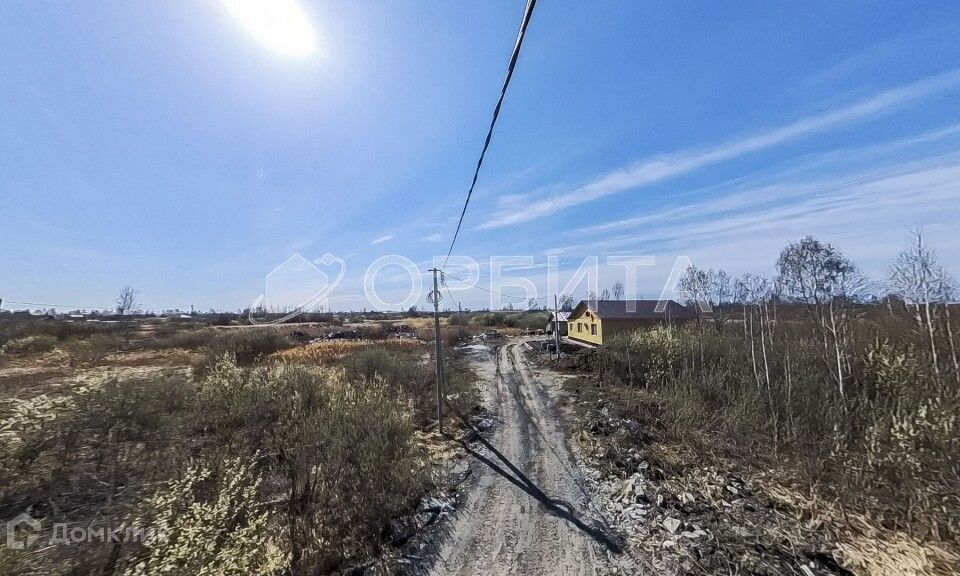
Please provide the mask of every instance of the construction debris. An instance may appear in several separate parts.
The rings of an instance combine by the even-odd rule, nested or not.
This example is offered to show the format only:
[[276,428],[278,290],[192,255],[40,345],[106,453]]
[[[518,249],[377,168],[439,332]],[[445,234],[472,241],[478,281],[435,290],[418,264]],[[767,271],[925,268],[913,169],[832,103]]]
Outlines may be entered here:
[[782,510],[769,498],[762,497],[757,489],[741,477],[708,466],[687,470],[681,475],[666,472],[626,440],[637,432],[637,422],[613,416],[602,404],[577,405],[579,416],[576,426],[581,469],[599,495],[598,503],[606,522],[627,540],[629,555],[639,559],[657,574],[803,574],[807,576],[845,576],[851,574],[836,558],[837,545],[824,533],[809,529],[787,510]]

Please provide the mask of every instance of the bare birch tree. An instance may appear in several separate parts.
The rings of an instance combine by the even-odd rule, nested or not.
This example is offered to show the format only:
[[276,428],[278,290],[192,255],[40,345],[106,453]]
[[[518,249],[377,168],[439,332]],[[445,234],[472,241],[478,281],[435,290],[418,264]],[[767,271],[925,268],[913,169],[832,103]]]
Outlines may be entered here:
[[840,251],[831,245],[807,236],[798,242],[790,244],[783,249],[777,262],[778,275],[777,282],[793,300],[804,303],[816,320],[824,348],[824,361],[830,367],[836,381],[841,399],[846,400],[845,384],[850,372],[849,349],[849,304],[858,298],[866,286],[854,264],[844,257]]
[[618,280],[611,286],[612,299],[617,300],[623,300],[625,296],[625,288],[623,283]]
[[121,315],[129,313],[137,304],[136,300],[137,296],[137,291],[128,286],[124,286],[121,290],[116,300],[115,301],[117,313]]
[[950,352],[955,372],[957,371],[957,358],[949,318],[949,305],[952,281],[937,260],[934,252],[925,246],[922,232],[913,231],[913,240],[908,248],[899,254],[891,268],[889,281],[891,292],[901,298],[911,311],[918,326],[925,333],[931,356],[931,363],[935,376],[939,382],[941,377],[940,364],[940,353],[936,338],[937,326],[940,321],[941,307],[946,320]]

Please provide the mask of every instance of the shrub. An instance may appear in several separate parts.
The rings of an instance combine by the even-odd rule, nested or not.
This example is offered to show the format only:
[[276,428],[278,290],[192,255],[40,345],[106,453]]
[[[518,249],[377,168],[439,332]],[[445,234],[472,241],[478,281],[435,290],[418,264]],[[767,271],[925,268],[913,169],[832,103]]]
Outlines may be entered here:
[[57,344],[56,337],[49,335],[30,335],[12,339],[5,344],[2,349],[3,353],[8,354],[20,354],[50,352]]
[[[0,425],[0,507],[6,503],[17,502],[20,507],[30,504],[52,507],[68,515],[90,510],[91,503],[101,516],[109,513],[102,503],[113,500],[119,487],[133,487],[158,478],[167,478],[170,460],[181,447],[183,424],[192,420],[189,412],[193,387],[180,376],[163,374],[144,379],[91,378],[59,395],[44,395],[14,401],[6,407]],[[126,490],[127,496],[133,496],[137,490]]]
[[[380,348],[369,347],[346,356],[342,364],[349,379],[364,382],[373,382],[384,387],[405,398],[412,408],[415,421],[422,425],[435,420],[436,408],[435,389],[436,375],[433,361],[423,361],[422,349],[406,350],[387,350]],[[458,410],[466,411],[474,407],[479,401],[475,375],[467,362],[458,359],[452,354],[447,354],[446,386],[444,392]]]
[[450,315],[448,322],[450,326],[466,326],[470,324],[471,319],[468,314],[454,313]]
[[455,409],[464,414],[473,409],[481,403],[480,394],[477,385],[477,376],[467,361],[460,358],[450,357],[446,365],[447,370],[444,393]]
[[404,354],[392,353],[381,348],[367,347],[345,357],[343,363],[348,375],[363,381],[372,381],[378,378],[389,385],[399,387],[405,387],[413,384],[418,380],[422,379],[427,372],[421,364],[418,357],[412,354]]
[[465,340],[471,338],[475,333],[475,331],[466,326],[446,326],[441,329],[441,333],[442,341],[447,349],[450,349],[460,343],[462,339]]
[[544,329],[547,324],[550,320],[551,314],[548,312],[527,312],[522,314],[517,323],[517,327],[526,330]]
[[203,498],[198,495],[212,490],[205,488],[215,477],[209,469],[191,466],[181,478],[173,481],[164,489],[156,493],[149,503],[154,519],[148,530],[149,536],[145,543],[146,555],[126,570],[126,576],[151,576],[157,574],[206,574],[212,576],[251,576],[275,574],[286,566],[287,559],[277,546],[268,529],[269,515],[258,505],[257,496],[261,481],[250,461],[231,459],[226,462],[209,497]]
[[97,363],[107,356],[110,352],[119,348],[121,343],[114,337],[102,334],[96,334],[81,340],[74,339],[66,342],[65,347],[70,355],[72,365],[91,365]]
[[264,328],[218,331],[206,344],[203,350],[203,358],[192,366],[195,376],[202,377],[214,365],[226,355],[239,365],[249,366],[261,360],[274,353],[294,346],[294,342],[286,335],[275,329]]
[[274,330],[266,329],[262,330],[241,330],[234,334],[228,335],[214,343],[214,348],[223,350],[232,351],[237,363],[243,365],[248,365],[270,354],[293,346],[294,344],[289,337]]
[[26,549],[13,549],[4,544],[0,549],[0,574],[7,576],[45,576],[49,574],[57,573],[57,566],[51,566],[48,561],[34,550]]
[[219,437],[218,447],[246,451],[261,450],[276,457],[268,464],[287,500],[287,528],[293,572],[302,574],[322,572],[377,545],[381,531],[388,520],[406,508],[412,498],[422,490],[421,456],[413,440],[413,427],[396,394],[389,391],[378,378],[358,385],[350,382],[342,369],[308,367],[299,365],[245,369],[224,358],[200,383],[199,404],[205,407],[199,415],[205,428]]
[[[183,418],[189,418],[188,411],[194,406],[195,388],[185,377],[177,374],[161,374],[146,378],[103,378],[82,394],[75,394],[75,414],[72,420],[73,429],[68,431],[76,438],[85,439],[94,448],[108,442],[119,444],[129,443],[136,446],[140,455],[156,446],[161,446],[175,442],[170,436],[178,434]],[[129,454],[127,458],[133,458],[135,454]]]
[[117,323],[89,322],[84,321],[78,322],[56,321],[52,323],[46,323],[39,328],[42,332],[56,336],[58,340],[63,341],[73,338],[85,338],[93,335],[116,334],[126,334],[130,332],[132,327],[132,323],[122,322]]
[[125,322],[116,323],[110,322],[75,321],[53,320],[21,319],[7,321],[0,319],[0,344],[16,338],[31,336],[53,336],[59,341],[65,341],[71,338],[84,338],[94,334],[125,334],[130,332],[132,324]]
[[152,349],[184,348],[190,350],[196,350],[208,345],[215,341],[222,332],[211,328],[190,328],[184,328],[176,329],[171,332],[167,329],[159,331],[157,335],[146,342],[145,346]]
[[90,390],[86,388],[76,388],[71,394],[54,396],[45,394],[23,399],[13,399],[6,402],[0,427],[0,477],[5,481],[1,484],[6,488],[0,494],[12,487],[18,471],[29,465],[53,444],[53,440],[59,436],[59,431],[65,427],[64,421],[70,419],[74,413],[77,399]]
[[[957,378],[948,362],[934,363],[925,337],[887,317],[885,333],[896,334],[897,340],[878,340],[874,328],[854,324],[850,334],[863,330],[870,336],[865,346],[852,339],[845,341],[843,389],[838,385],[835,349],[826,346],[817,326],[802,316],[777,318],[774,311],[765,310],[761,320],[755,311],[751,324],[721,332],[694,324],[649,329],[614,337],[596,351],[595,371],[604,383],[646,387],[663,406],[660,420],[672,436],[694,444],[692,429],[723,438],[724,448],[754,466],[792,466],[790,474],[842,501],[867,508],[896,527],[916,530],[917,534],[953,534],[959,530],[960,499],[949,495],[960,493],[955,464],[960,456],[960,394],[946,383]],[[940,346],[949,351],[949,341]]]
[[404,352],[414,352],[421,353],[427,350],[422,342],[411,339],[403,339],[391,338],[381,341],[341,340],[328,340],[307,344],[275,353],[270,356],[271,362],[280,363],[293,363],[318,365],[335,364],[365,349],[374,348],[397,354]]
[[[398,342],[388,347],[347,348],[339,366],[270,365],[242,366],[227,352],[196,383],[177,373],[153,374],[139,379],[91,376],[58,394],[21,399],[0,405],[0,511],[32,507],[42,514],[54,509],[59,517],[117,525],[139,516],[159,532],[142,550],[126,546],[117,554],[108,546],[61,548],[43,554],[74,566],[89,566],[91,572],[143,574],[163,573],[161,567],[178,566],[185,573],[266,573],[276,557],[288,558],[290,574],[320,574],[364,559],[379,547],[388,520],[409,512],[429,481],[407,403],[416,397],[432,404],[433,371],[422,359],[423,344]],[[158,482],[166,482],[188,457],[196,464],[149,500]],[[451,388],[459,390],[470,374],[451,368]],[[266,518],[266,502],[279,503],[285,513]],[[19,570],[17,558],[0,558],[1,567]],[[265,533],[273,534],[268,543],[258,539]]]
[[475,321],[480,325],[485,327],[504,326],[508,317],[504,314],[500,313],[482,313],[475,316]]

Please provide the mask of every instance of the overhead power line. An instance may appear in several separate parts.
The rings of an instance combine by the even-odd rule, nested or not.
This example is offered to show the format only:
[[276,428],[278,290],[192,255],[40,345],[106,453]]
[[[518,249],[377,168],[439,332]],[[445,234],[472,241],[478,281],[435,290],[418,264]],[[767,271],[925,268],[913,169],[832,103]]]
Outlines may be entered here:
[[[507,295],[484,287],[479,284],[470,282],[464,279],[458,277],[447,272],[443,272],[443,277],[450,277],[470,286],[504,298],[509,299],[526,302],[529,301],[529,297]],[[537,297],[536,300],[543,300],[547,297]]]
[[105,307],[101,306],[82,306],[58,304],[21,301],[3,299],[3,302],[14,304],[33,306],[37,306],[49,308],[58,308],[81,309],[109,309],[113,307],[109,306]]
[[537,0],[528,0],[504,81],[495,107],[487,134],[475,170],[452,241],[443,265],[440,269],[445,269],[459,234],[470,199],[474,190],[485,155],[490,144],[495,126],[510,82],[518,59],[527,28]]

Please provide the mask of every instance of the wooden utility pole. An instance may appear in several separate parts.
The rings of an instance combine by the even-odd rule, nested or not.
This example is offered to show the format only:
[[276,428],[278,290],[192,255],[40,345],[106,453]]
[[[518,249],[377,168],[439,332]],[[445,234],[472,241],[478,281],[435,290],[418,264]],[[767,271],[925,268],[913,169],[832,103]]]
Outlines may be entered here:
[[461,341],[463,338],[463,332],[462,327],[463,323],[462,308],[462,303],[458,300],[458,337]]
[[443,433],[442,416],[442,385],[444,372],[443,367],[442,348],[439,315],[439,309],[440,293],[438,289],[438,280],[437,276],[440,270],[434,268],[430,270],[433,274],[433,291],[429,296],[432,301],[434,310],[435,346],[436,368],[436,391],[437,411],[438,429],[441,434]]
[[555,293],[555,310],[554,327],[555,349],[557,356],[558,361],[560,357],[560,352],[559,315],[558,301],[558,297]]

